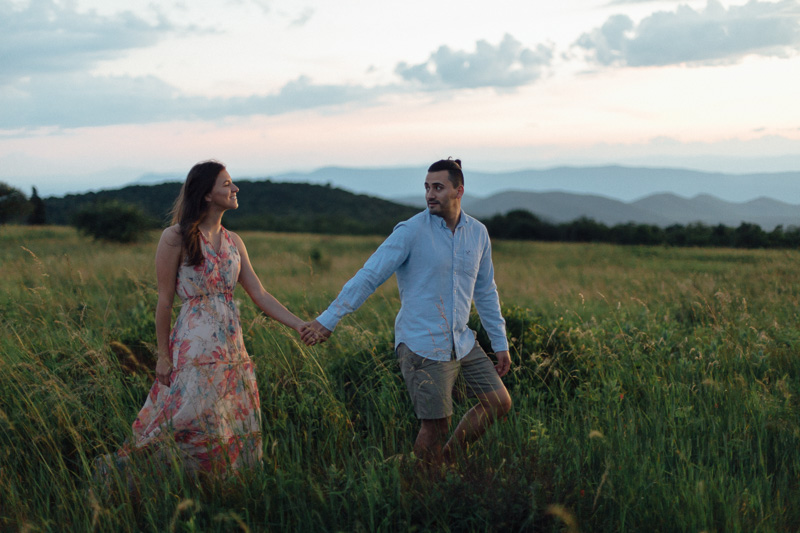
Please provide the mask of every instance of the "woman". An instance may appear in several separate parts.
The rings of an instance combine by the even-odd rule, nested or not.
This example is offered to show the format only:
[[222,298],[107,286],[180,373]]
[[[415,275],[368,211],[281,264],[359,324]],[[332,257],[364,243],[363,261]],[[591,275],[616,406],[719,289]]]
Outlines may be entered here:
[[[155,382],[141,411],[133,424],[134,442],[100,463],[101,470],[106,471],[113,461],[118,468],[127,463],[131,453],[157,454],[166,459],[179,458],[187,471],[223,474],[260,461],[262,452],[259,396],[252,364],[244,346],[238,312],[233,301],[233,291],[238,281],[264,314],[298,331],[306,325],[265,290],[253,269],[241,237],[220,225],[223,213],[238,206],[236,186],[224,166],[215,160],[197,163],[189,173],[173,210],[173,225],[163,231],[156,252],[158,299],[155,317],[158,353]],[[182,302],[181,311],[170,333],[171,312],[176,292]]]

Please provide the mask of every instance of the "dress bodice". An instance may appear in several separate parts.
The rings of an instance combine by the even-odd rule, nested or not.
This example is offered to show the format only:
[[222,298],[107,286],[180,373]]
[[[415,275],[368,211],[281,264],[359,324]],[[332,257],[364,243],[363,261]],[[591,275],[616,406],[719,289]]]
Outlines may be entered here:
[[239,277],[241,258],[239,252],[228,231],[222,228],[221,244],[219,251],[214,251],[212,244],[200,233],[200,241],[205,261],[198,266],[181,265],[178,272],[176,284],[176,291],[179,297],[184,303],[188,300],[204,297],[232,295]]

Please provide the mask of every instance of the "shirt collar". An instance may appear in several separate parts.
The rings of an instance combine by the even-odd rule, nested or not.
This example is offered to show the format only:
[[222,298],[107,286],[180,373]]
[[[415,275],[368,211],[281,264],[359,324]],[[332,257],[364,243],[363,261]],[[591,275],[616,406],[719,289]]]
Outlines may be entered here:
[[[447,224],[443,217],[438,216],[433,214],[426,208],[426,213],[430,221],[436,221],[434,222],[442,227],[447,228]],[[456,227],[456,229],[465,226],[469,224],[471,219],[462,209],[460,213],[460,217],[459,222]]]

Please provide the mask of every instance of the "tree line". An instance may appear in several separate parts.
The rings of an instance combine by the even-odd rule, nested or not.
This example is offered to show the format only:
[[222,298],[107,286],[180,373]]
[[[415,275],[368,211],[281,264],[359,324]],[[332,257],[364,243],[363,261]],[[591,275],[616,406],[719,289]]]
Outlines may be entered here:
[[793,226],[786,228],[779,226],[770,231],[766,231],[756,224],[743,222],[737,227],[721,225],[708,225],[698,222],[685,225],[675,224],[665,227],[647,224],[628,223],[609,226],[584,217],[567,223],[551,223],[525,210],[515,210],[502,215],[496,215],[483,221],[491,237],[498,239],[570,242],[597,242],[627,245],[654,245],[743,248],[794,248],[800,246],[800,228]]

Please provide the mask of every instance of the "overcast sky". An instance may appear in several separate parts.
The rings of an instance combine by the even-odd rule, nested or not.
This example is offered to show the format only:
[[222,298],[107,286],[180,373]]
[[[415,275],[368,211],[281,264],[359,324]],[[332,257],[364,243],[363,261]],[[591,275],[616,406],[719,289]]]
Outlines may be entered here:
[[800,0],[692,1],[497,0],[478,2],[423,0],[388,2],[357,0],[146,0],[0,0],[0,179],[29,192],[35,184],[43,195],[119,186],[148,172],[185,174],[194,162],[212,157],[225,161],[234,177],[260,176],[332,165],[360,167],[422,166],[445,156],[461,157],[467,171],[616,163],[732,171],[800,170]]

